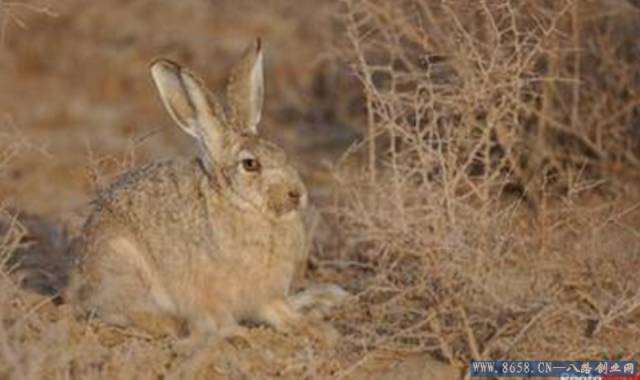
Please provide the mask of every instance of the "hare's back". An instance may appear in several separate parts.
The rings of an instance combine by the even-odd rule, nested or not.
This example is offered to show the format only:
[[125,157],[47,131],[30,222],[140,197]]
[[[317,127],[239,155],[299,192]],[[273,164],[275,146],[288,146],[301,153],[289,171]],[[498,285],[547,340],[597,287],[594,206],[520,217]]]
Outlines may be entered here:
[[155,162],[125,174],[100,193],[94,204],[94,209],[85,227],[86,233],[99,233],[98,229],[109,229],[108,225],[115,225],[135,233],[137,237],[146,240],[152,235],[162,234],[166,237],[175,234],[175,230],[189,223],[193,227],[202,217],[204,199],[202,193],[208,179],[198,160],[175,160]]

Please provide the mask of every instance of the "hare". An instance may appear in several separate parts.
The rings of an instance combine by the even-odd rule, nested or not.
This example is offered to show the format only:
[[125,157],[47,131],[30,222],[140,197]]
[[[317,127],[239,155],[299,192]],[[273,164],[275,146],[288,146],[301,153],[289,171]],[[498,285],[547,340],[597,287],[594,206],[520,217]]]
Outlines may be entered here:
[[258,131],[263,101],[263,58],[261,44],[258,38],[231,69],[225,93],[212,94],[194,74],[177,64],[163,58],[153,62],[150,71],[163,103],[176,124],[197,141],[198,153],[195,159],[157,162],[127,173],[99,194],[74,250],[77,255],[77,263],[64,296],[82,312],[119,326],[136,326],[153,333],[181,334],[185,328],[222,336],[234,334],[240,321],[252,321],[269,325],[279,331],[287,331],[300,320],[300,310],[319,299],[340,300],[346,293],[334,285],[315,287],[294,296],[289,295],[290,285],[295,272],[301,270],[307,258],[307,239],[303,213],[308,201],[307,189],[283,150],[274,144],[261,138]]

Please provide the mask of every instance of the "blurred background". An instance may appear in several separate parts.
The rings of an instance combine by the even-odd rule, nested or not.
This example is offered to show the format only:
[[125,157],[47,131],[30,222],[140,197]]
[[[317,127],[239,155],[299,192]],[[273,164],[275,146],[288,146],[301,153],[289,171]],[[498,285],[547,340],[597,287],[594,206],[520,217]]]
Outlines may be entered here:
[[295,156],[313,154],[313,159],[300,158],[303,172],[321,172],[353,138],[348,128],[340,124],[337,113],[349,106],[334,96],[350,80],[347,74],[336,83],[339,70],[331,41],[336,22],[334,15],[337,4],[330,2],[300,1],[159,1],[124,1],[92,2],[67,0],[59,2],[1,3],[2,47],[0,51],[0,115],[2,119],[2,143],[4,155],[12,155],[10,168],[4,167],[0,198],[11,198],[19,208],[50,215],[81,207],[92,190],[88,169],[113,174],[118,170],[117,162],[132,160],[139,164],[149,160],[193,153],[193,143],[175,127],[162,107],[149,76],[148,65],[155,57],[169,57],[190,67],[204,78],[212,88],[221,87],[229,66],[258,35],[265,41],[266,99],[263,127],[264,133],[282,144]]

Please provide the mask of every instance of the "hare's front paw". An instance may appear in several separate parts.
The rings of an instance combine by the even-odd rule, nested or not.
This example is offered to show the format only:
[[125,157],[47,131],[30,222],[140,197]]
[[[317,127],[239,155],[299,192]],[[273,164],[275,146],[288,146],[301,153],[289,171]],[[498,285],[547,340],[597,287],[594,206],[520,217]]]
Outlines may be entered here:
[[303,319],[288,300],[278,300],[262,307],[258,316],[258,320],[272,327],[277,331],[290,335],[307,337],[326,346],[332,346],[337,342],[339,335],[332,326],[324,322],[307,319]]
[[257,322],[260,322],[272,327],[277,331],[286,333],[291,331],[294,326],[300,321],[301,317],[294,308],[293,309],[286,299],[278,299],[262,306],[254,317]]
[[339,286],[334,284],[319,284],[311,286],[304,290],[290,297],[289,302],[296,311],[307,313],[317,317],[326,316],[331,309],[345,300],[349,294]]

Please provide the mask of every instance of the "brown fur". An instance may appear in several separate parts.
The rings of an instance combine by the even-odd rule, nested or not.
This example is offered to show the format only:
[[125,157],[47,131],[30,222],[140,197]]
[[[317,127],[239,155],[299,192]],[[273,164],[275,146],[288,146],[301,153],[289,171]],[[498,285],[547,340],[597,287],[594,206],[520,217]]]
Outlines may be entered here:
[[[225,335],[235,332],[238,321],[251,320],[268,324],[280,330],[286,330],[299,319],[295,306],[302,302],[289,299],[289,289],[294,273],[306,260],[308,243],[302,216],[307,196],[305,186],[281,149],[256,135],[262,101],[261,50],[259,43],[249,49],[239,64],[233,68],[227,91],[226,106],[206,90],[199,79],[175,63],[162,60],[153,64],[152,73],[166,107],[178,125],[197,140],[200,148],[200,158],[153,163],[123,176],[99,196],[76,247],[79,263],[73,274],[66,297],[83,311],[118,325],[135,325],[155,333],[179,333],[184,326],[211,334]],[[246,169],[246,159],[257,160],[258,170]],[[333,292],[334,297],[340,298],[343,293]]]

